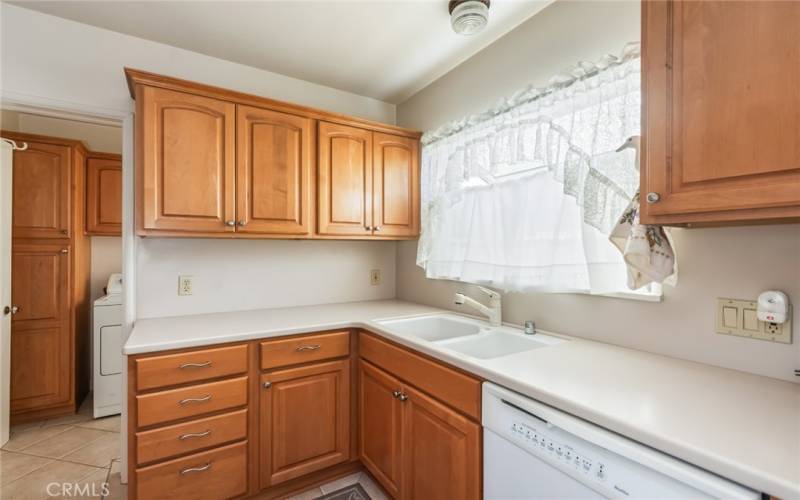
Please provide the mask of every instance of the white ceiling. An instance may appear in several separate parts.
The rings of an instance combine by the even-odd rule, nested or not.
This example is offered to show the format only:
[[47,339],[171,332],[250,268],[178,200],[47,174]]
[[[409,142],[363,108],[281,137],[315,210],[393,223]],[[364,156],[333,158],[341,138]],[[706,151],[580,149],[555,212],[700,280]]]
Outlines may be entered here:
[[450,27],[446,0],[333,0],[327,1],[293,0],[271,1],[252,2],[230,1],[41,1],[12,2],[23,7],[107,29],[213,56],[393,103],[400,103],[539,11],[554,0],[492,0],[488,28],[471,38],[455,34]]

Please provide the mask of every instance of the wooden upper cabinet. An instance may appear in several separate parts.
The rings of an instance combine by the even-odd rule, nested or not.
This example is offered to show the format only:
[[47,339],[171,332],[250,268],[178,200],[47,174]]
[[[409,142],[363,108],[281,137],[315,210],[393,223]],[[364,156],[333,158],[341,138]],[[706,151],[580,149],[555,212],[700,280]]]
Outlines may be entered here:
[[39,243],[33,244],[14,244],[12,252],[12,303],[20,309],[12,317],[11,354],[11,409],[15,412],[41,408],[69,402],[72,370],[71,359],[69,272],[69,244]]
[[676,224],[696,222],[752,221],[800,218],[800,38],[800,2],[781,2],[666,1],[662,2],[643,2],[643,86],[644,95],[642,177],[642,222]]
[[377,236],[415,236],[419,234],[420,185],[419,180],[419,142],[410,138],[380,133],[375,133],[373,137],[374,145],[373,174],[374,198],[374,231]]
[[349,235],[364,236],[371,235],[373,220],[372,216],[373,200],[372,189],[373,133],[365,129],[321,121],[319,125],[318,140],[318,233],[325,235]]
[[87,180],[86,193],[86,233],[92,235],[121,236],[122,210],[122,172],[121,159],[120,155],[90,153],[86,161],[86,176]]
[[138,162],[141,194],[137,198],[140,202],[140,230],[162,230],[207,233],[233,232],[235,228],[235,104],[225,101],[153,87],[141,86],[137,102],[140,149],[144,151]]
[[258,233],[294,236],[309,235],[312,231],[312,217],[313,134],[312,119],[249,106],[237,105],[237,196],[237,232]]
[[71,214],[72,150],[69,146],[26,140],[27,149],[13,151],[13,197],[12,234],[13,238],[70,238],[72,231],[70,215]]
[[320,363],[266,373],[261,376],[260,413],[260,488],[277,484],[347,461],[350,457],[350,360],[343,360]]

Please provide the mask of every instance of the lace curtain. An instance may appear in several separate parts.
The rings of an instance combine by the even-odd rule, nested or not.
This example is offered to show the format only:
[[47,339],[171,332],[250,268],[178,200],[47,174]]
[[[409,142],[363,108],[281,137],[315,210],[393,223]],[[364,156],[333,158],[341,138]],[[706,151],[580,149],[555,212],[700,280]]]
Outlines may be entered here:
[[552,79],[547,88],[526,88],[488,112],[453,122],[423,136],[422,165],[422,227],[417,260],[429,278],[455,280],[492,285],[505,290],[526,291],[611,293],[625,290],[625,265],[618,251],[609,243],[607,235],[638,188],[639,176],[635,150],[615,151],[628,137],[640,134],[641,94],[639,44],[631,44],[618,56],[608,56],[594,63],[583,63]]

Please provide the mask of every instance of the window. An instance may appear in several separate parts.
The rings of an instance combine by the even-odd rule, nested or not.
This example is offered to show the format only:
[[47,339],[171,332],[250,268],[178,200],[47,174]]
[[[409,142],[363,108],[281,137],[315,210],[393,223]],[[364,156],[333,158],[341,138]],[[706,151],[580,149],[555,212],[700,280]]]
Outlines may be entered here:
[[[626,266],[619,251],[608,241],[608,234],[638,189],[639,178],[636,150],[616,151],[629,137],[640,134],[641,103],[639,46],[628,46],[620,57],[608,57],[594,64],[581,64],[568,73],[554,78],[546,89],[526,88],[496,109],[449,124],[423,136],[422,167],[422,226],[417,261],[428,277],[484,284],[511,291],[570,292],[601,294],[631,293],[626,286]],[[660,287],[636,292],[660,296]]]

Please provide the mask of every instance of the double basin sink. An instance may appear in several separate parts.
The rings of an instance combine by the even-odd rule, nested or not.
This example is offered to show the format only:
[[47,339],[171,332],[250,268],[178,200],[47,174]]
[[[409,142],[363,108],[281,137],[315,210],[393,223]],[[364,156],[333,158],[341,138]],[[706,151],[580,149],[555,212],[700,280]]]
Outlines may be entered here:
[[405,318],[379,320],[375,322],[395,334],[428,342],[442,349],[453,351],[474,358],[486,360],[498,358],[554,345],[565,341],[562,339],[544,334],[526,335],[518,329],[504,326],[494,327],[485,322],[452,314],[436,314],[424,316]]

